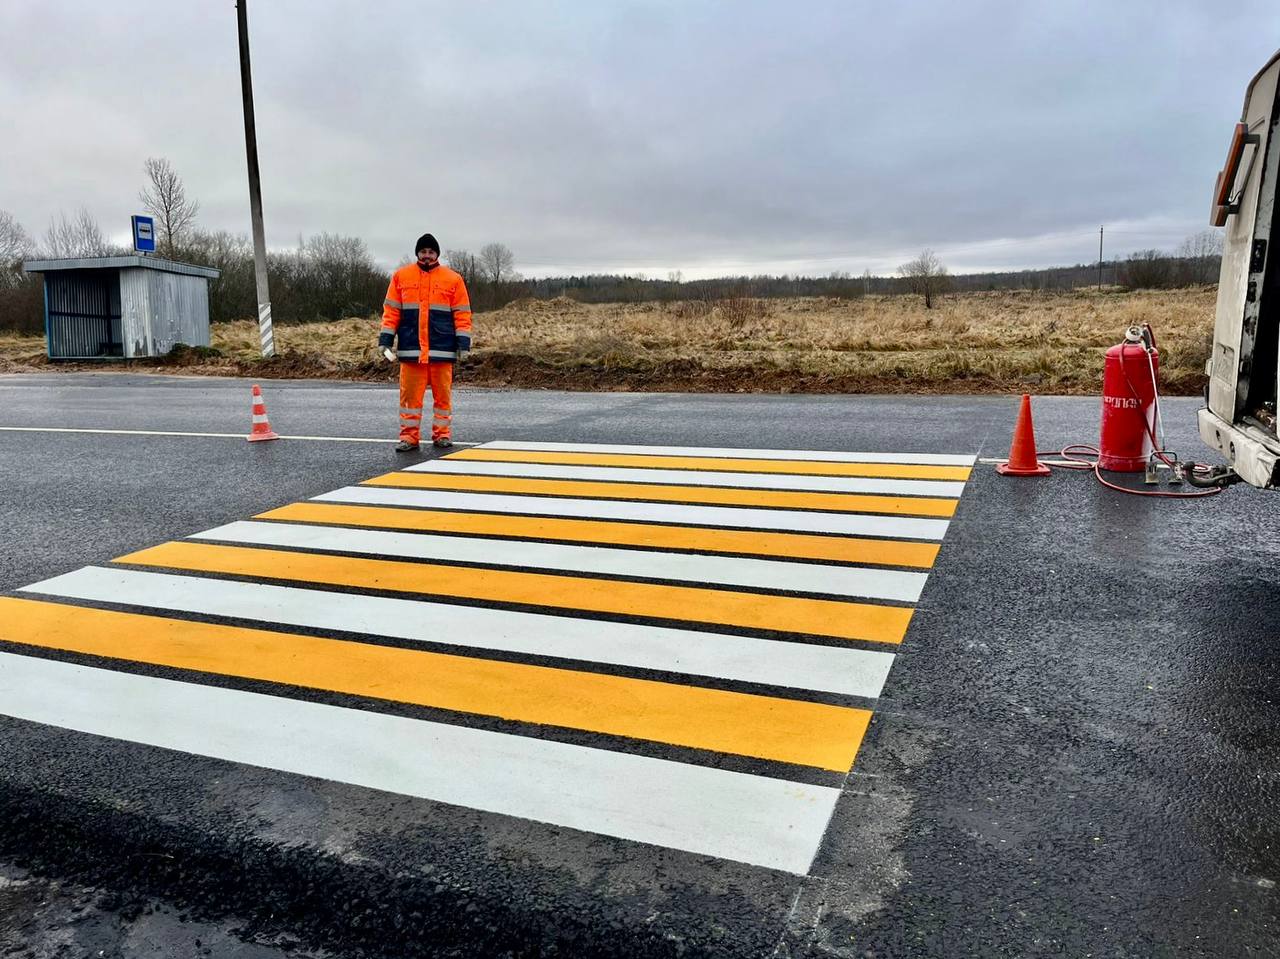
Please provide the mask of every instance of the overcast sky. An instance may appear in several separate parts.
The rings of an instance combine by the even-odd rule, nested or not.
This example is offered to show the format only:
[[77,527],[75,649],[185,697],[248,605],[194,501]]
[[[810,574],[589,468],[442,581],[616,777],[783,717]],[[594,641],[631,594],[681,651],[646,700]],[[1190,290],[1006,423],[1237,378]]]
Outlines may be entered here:
[[[387,266],[404,258],[420,232],[434,231],[447,250],[504,241],[526,275],[605,271],[693,277],[729,273],[889,272],[928,245],[956,272],[1088,262],[1096,258],[1099,224],[1107,225],[1108,257],[1147,247],[1170,249],[1207,224],[1210,192],[1249,80],[1280,45],[1280,5],[1271,2],[773,2],[691,0],[437,3],[250,0],[250,24],[267,239],[276,248],[320,230],[358,235]],[[0,204],[38,236],[56,212],[86,206],[109,233],[126,242],[146,156],[168,157],[201,203],[201,226],[247,233],[249,223],[233,0],[73,2],[62,0],[4,0],[0,5]]]

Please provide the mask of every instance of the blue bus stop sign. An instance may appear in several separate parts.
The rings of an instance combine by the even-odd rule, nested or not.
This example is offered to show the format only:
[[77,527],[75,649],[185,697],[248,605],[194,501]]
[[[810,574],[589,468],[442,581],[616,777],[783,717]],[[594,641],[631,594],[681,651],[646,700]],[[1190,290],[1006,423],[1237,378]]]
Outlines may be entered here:
[[134,215],[132,219],[132,225],[134,248],[140,252],[155,252],[156,244],[153,217]]

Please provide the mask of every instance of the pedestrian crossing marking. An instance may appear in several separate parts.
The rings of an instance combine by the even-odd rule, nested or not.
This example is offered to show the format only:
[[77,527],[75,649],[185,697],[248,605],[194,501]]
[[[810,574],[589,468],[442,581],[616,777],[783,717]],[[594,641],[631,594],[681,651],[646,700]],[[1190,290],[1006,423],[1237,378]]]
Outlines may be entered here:
[[875,706],[975,460],[971,455],[652,447],[500,441],[476,447],[137,552],[25,587],[20,597],[0,597],[0,715],[435,800],[802,874],[810,867],[841,792],[829,783],[851,771]]
[[481,654],[500,652],[645,670],[874,699],[879,696],[894,658],[891,652],[846,645],[822,645],[676,627],[586,619],[394,597],[351,594],[301,586],[289,586],[112,567],[86,567],[22,589],[28,594],[238,620],[361,637],[427,643]]
[[0,596],[0,638],[18,644],[322,690],[545,725],[565,727],[839,771],[850,767],[871,715],[863,709],[562,669],[106,610],[85,608],[70,617],[62,604]]
[[317,554],[190,542],[171,542],[119,557],[119,563],[288,581],[501,602],[510,604],[654,618],[894,644],[901,643],[913,610],[904,607],[580,577]]
[[317,501],[367,505],[383,505],[525,515],[540,515],[774,531],[891,538],[941,540],[948,529],[948,519],[742,507],[657,503],[581,498],[495,494],[353,485],[315,497]]
[[[628,467],[714,470],[727,472],[788,473],[829,476],[903,478],[968,481],[971,467],[874,463],[841,463],[789,460],[782,458],[771,460],[756,459],[748,460],[726,458],[539,451],[511,451],[480,446],[450,454],[450,459],[464,461],[514,462]],[[781,457],[785,457],[785,451],[778,451]]]
[[587,543],[702,553],[750,555],[813,561],[898,566],[925,569],[932,568],[940,548],[937,543],[763,531],[749,531],[507,514],[464,513],[439,510],[342,504],[330,502],[305,501],[260,513],[256,519],[402,530]]
[[965,483],[957,481],[847,477],[831,477],[791,474],[759,474],[705,470],[606,467],[548,464],[472,461],[457,461],[445,456],[406,467],[406,471],[445,474],[512,476],[547,479],[590,480],[652,484],[734,487],[740,489],[755,489],[918,496],[960,497]]
[[949,517],[955,513],[956,500],[947,498],[907,497],[838,493],[815,493],[769,490],[744,490],[710,487],[565,480],[530,479],[514,477],[445,475],[417,472],[399,471],[368,479],[365,485],[444,490],[592,498],[731,505],[786,509]]
[[721,448],[611,444],[564,443],[543,441],[518,441],[496,440],[480,444],[487,450],[578,452],[596,454],[607,453],[710,458],[727,458],[753,460],[775,460],[850,463],[886,463],[932,465],[973,466],[977,460],[975,454],[947,454],[912,452],[860,451],[824,451],[781,449]]
[[839,789],[617,751],[226,688],[140,675],[0,652],[0,704],[7,715],[37,723],[369,788],[801,874],[807,871],[839,797]]
[[240,521],[193,535],[191,539],[247,545],[361,554],[383,558],[408,559],[511,568],[534,568],[550,572],[668,581],[779,592],[802,593],[898,602],[917,602],[927,577],[922,572],[786,562],[761,559],[623,550],[588,545],[536,543],[513,539],[479,540],[428,534],[325,527],[302,524]]

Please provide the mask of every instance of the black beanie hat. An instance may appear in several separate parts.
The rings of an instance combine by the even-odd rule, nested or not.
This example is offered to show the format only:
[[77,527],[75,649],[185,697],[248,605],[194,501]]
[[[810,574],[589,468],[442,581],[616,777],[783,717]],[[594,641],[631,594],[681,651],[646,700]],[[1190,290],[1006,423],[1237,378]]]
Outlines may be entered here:
[[417,241],[414,250],[415,255],[424,249],[429,249],[439,255],[440,251],[440,247],[434,236],[429,233],[425,233]]

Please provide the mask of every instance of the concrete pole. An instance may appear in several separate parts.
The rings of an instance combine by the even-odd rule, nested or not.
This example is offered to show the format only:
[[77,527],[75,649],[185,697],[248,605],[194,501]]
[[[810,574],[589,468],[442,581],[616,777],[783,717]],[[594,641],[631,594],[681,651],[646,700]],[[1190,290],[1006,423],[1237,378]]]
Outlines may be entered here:
[[247,19],[247,0],[238,0],[237,8],[240,66],[253,240],[255,255],[255,269],[258,311],[262,355],[269,358],[275,354],[266,258],[265,240],[251,77]]
[[1103,244],[1104,226],[1100,226],[1099,237],[1098,273],[1098,290],[1101,291],[1103,271]]

